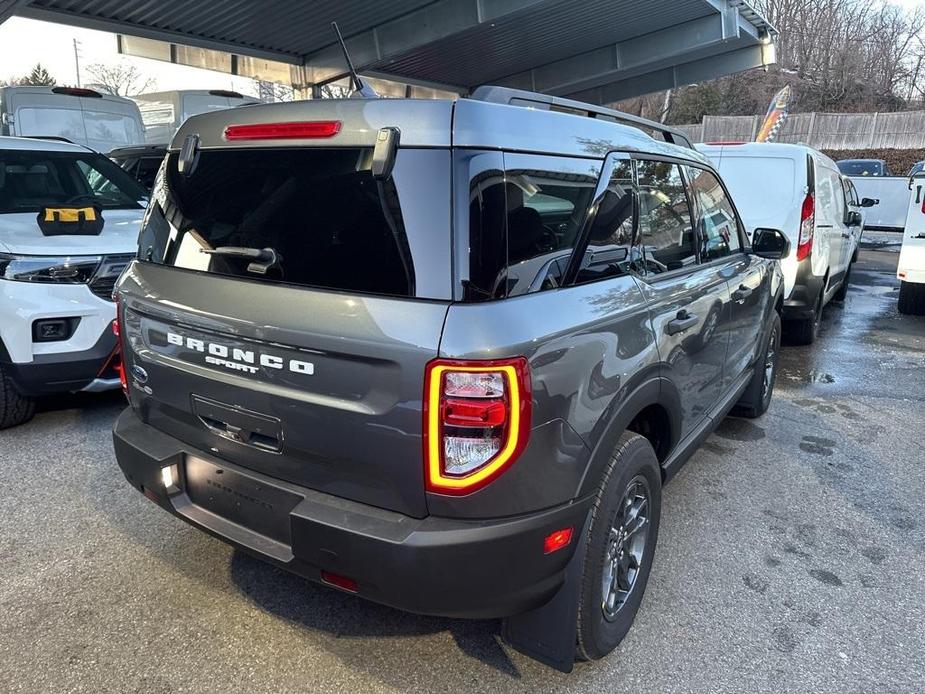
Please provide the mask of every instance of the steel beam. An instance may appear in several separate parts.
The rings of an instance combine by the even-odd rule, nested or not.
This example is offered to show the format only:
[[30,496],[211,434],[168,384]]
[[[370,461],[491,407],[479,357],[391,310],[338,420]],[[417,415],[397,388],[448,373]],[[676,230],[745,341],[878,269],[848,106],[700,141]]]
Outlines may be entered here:
[[[351,57],[358,69],[381,63],[389,58],[428,43],[434,42],[518,11],[542,4],[550,0],[439,0],[425,7],[345,40]],[[340,46],[333,44],[305,57],[306,77],[312,83],[327,82],[345,75],[347,70]],[[391,79],[402,79],[393,75]]]
[[[743,18],[733,7],[734,17],[726,11],[580,54],[498,80],[498,84],[563,96],[583,93],[617,82],[654,74],[665,75],[665,70],[718,57],[748,46],[759,48],[755,45],[757,29]],[[749,53],[759,61],[740,69],[765,65],[763,51]],[[656,91],[666,87],[657,87],[645,91]],[[741,65],[741,59],[735,58],[735,65]]]
[[29,0],[0,0],[0,25],[12,16],[12,15],[20,13],[21,9],[26,5]]

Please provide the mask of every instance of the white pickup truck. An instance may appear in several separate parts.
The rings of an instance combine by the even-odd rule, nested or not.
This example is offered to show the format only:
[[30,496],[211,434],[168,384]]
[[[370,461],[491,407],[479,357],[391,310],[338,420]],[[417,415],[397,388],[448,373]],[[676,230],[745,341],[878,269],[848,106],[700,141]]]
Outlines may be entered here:
[[897,276],[901,282],[899,297],[899,313],[925,316],[925,172],[909,179],[907,194],[907,213],[904,225],[903,242],[897,269]]

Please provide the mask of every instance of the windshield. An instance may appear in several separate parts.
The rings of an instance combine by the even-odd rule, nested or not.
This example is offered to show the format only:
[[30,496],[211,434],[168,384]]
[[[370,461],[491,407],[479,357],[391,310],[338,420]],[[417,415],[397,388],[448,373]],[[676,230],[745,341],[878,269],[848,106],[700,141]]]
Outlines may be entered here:
[[121,168],[103,156],[92,152],[82,153],[14,150],[0,150],[0,213],[38,212],[46,206],[79,205],[94,205],[102,209],[140,209],[142,200],[148,196]]
[[862,161],[842,161],[837,163],[838,167],[843,174],[850,176],[885,176],[884,168],[882,163],[877,161]]

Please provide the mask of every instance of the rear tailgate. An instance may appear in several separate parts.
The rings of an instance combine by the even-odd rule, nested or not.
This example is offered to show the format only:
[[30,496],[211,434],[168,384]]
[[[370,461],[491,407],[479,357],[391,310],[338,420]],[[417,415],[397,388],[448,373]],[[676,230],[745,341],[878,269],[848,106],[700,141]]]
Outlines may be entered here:
[[[451,107],[398,101],[388,104],[359,101],[327,103],[310,103],[250,107],[193,117],[174,141],[183,143],[190,128],[201,145],[194,164],[180,173],[176,148],[171,152],[155,187],[139,243],[139,257],[119,282],[132,404],[146,422],[206,453],[288,482],[412,516],[426,516],[422,453],[422,400],[426,362],[437,356],[442,326],[452,294],[451,267],[450,148],[433,146],[432,132],[449,132]],[[339,125],[320,139],[224,142],[227,125],[324,121],[326,129],[334,118]],[[372,176],[371,161],[378,127],[401,127],[401,144],[390,176]]]
[[258,284],[218,277],[203,278],[197,274],[145,263],[134,263],[118,285],[123,307],[123,329],[131,352],[126,361],[132,388],[132,402],[144,421],[198,449],[271,476],[317,490],[418,517],[425,515],[421,432],[424,365],[436,355],[447,305],[436,302],[369,297]]

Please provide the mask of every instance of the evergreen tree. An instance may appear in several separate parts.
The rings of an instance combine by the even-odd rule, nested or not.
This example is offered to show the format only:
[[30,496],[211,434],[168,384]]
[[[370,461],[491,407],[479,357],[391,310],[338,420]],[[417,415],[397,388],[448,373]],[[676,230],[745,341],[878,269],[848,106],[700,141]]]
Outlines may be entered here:
[[20,84],[31,86],[54,86],[57,82],[39,62],[32,69],[30,73],[21,80]]

